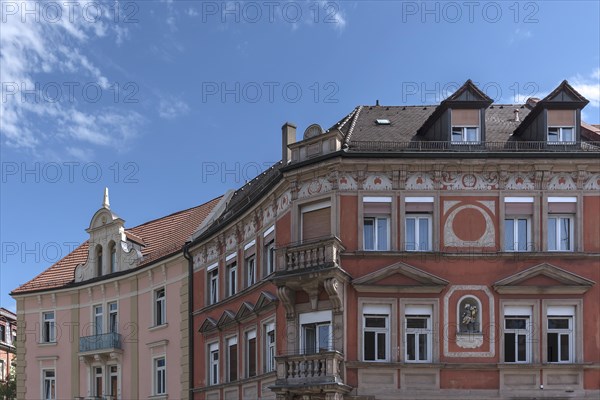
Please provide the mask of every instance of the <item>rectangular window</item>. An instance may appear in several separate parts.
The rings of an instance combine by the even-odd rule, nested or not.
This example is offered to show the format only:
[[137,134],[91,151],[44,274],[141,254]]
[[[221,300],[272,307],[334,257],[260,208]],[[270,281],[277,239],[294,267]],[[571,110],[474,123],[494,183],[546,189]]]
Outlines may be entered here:
[[118,366],[114,365],[110,365],[112,366],[109,366],[109,373],[110,385],[109,389],[110,389],[109,395],[116,399],[118,395]]
[[375,306],[382,310],[370,310],[371,306],[365,306],[363,310],[363,357],[364,361],[389,361],[389,349],[390,325],[389,320],[390,306]]
[[432,358],[432,315],[431,307],[416,306],[416,307],[407,306],[405,313],[405,362],[431,362]]
[[46,343],[55,342],[56,340],[56,335],[55,316],[54,311],[51,311],[42,313],[42,342]]
[[109,319],[109,332],[112,333],[117,333],[118,331],[118,306],[117,302],[110,302],[112,303],[108,303]]
[[528,218],[520,218],[506,218],[504,228],[504,241],[505,251],[529,251],[531,247],[529,238],[530,226]]
[[216,304],[218,301],[218,268],[214,269],[208,273],[209,279],[209,304]]
[[166,361],[165,357],[161,357],[154,360],[154,374],[155,378],[154,387],[154,395],[163,395],[167,393],[166,388]]
[[333,347],[332,344],[331,322],[323,322],[321,323],[316,323],[306,324],[302,326],[304,341],[304,354],[314,354],[320,352],[331,351]]
[[56,379],[54,370],[42,370],[43,382],[43,400],[56,400]]
[[237,292],[237,264],[238,263],[234,262],[227,266],[227,291],[228,296],[232,296],[236,294]]
[[405,220],[405,251],[432,251],[432,220],[431,215],[423,214],[407,214]]
[[256,376],[257,353],[256,340],[256,331],[253,330],[246,333],[246,371],[247,377],[252,377]]
[[265,341],[264,347],[265,351],[264,361],[265,365],[265,372],[267,373],[275,370],[275,324],[273,323],[266,324],[264,329],[265,335],[264,339]]
[[4,360],[0,360],[0,381],[4,381],[5,379],[5,362]]
[[101,305],[97,305],[93,307],[94,313],[94,329],[95,335],[99,335],[103,334],[103,306]]
[[154,291],[155,325],[156,326],[162,325],[166,323],[166,305],[165,288],[161,288]]
[[266,275],[268,275],[274,272],[275,270],[275,244],[274,240],[272,240],[265,245],[265,249]]
[[573,143],[575,142],[574,135],[574,127],[548,127],[548,140],[547,138],[549,144]]
[[452,129],[452,144],[480,144],[479,132],[479,128],[475,127],[453,126]]
[[573,251],[573,217],[569,216],[562,216],[550,215],[548,218],[548,251]]
[[0,325],[0,342],[5,342],[7,341],[6,334],[6,327],[4,325]]
[[246,273],[247,286],[249,287],[255,284],[256,282],[256,273],[255,258],[256,257],[252,256],[246,259]]
[[218,343],[214,343],[209,345],[209,385],[217,385],[219,382],[219,350]]
[[232,382],[238,380],[238,346],[237,337],[227,339],[227,376],[228,382]]
[[[574,362],[574,343],[573,336],[574,311],[574,307],[556,307],[557,314],[563,315],[553,315],[555,311],[551,308],[548,309],[547,325],[547,361],[550,363],[570,363]],[[566,310],[568,312],[559,312]]]
[[328,201],[303,206],[301,210],[301,241],[308,241],[320,238],[331,236],[331,211],[330,202]]
[[94,373],[94,396],[97,397],[102,397],[104,393],[103,369],[102,367],[93,367]]
[[520,312],[516,307],[514,311],[509,307],[505,308],[504,325],[504,362],[509,363],[527,363],[531,362],[531,344],[532,338],[530,337],[531,327],[531,309]]
[[364,217],[364,230],[363,234],[364,242],[364,250],[387,251],[390,247],[390,235],[389,233],[390,225],[388,217]]

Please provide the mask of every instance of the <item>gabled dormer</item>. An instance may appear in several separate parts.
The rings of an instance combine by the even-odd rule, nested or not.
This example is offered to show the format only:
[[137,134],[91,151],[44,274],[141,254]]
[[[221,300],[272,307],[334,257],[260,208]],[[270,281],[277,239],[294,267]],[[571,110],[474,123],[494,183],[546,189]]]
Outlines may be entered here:
[[544,142],[555,145],[566,144],[573,144],[579,142],[581,138],[581,110],[590,102],[580,94],[565,80],[555,89],[543,99],[539,101],[532,106],[528,102],[531,111],[515,131],[513,135],[524,141]]
[[111,274],[132,268],[141,257],[141,244],[128,239],[124,226],[124,221],[110,209],[108,190],[106,187],[102,207],[95,212],[86,231],[90,235],[88,241],[88,257],[86,262],[77,266],[75,270],[75,281],[79,282]]
[[493,101],[469,79],[459,89],[441,103],[425,122],[421,128],[417,131],[417,135],[428,141],[448,142],[454,145],[475,144],[485,142],[485,111]]

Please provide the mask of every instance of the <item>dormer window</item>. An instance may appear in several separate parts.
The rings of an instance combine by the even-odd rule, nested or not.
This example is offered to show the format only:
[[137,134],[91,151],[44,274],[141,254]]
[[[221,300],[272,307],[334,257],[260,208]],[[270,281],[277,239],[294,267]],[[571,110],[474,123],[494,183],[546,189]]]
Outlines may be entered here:
[[481,142],[480,127],[480,109],[451,109],[451,116],[452,127],[451,134],[451,142],[454,144],[477,144]]
[[547,139],[548,143],[570,143],[575,142],[575,110],[548,110],[547,113],[548,130],[547,135]]

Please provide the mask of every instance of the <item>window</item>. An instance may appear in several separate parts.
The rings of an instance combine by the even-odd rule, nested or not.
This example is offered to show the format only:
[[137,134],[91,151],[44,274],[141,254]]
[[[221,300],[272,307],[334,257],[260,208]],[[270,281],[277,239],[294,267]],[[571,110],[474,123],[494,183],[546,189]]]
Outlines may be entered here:
[[113,398],[117,398],[118,394],[118,368],[116,365],[112,365],[110,366],[109,367],[109,383],[110,385],[109,390],[110,390],[109,395],[113,397]]
[[531,327],[531,316],[532,314],[531,307],[505,307],[504,312],[504,362],[509,363],[527,363],[531,362],[531,344],[532,338],[530,337]]
[[574,127],[548,127],[548,138],[547,136],[548,143],[552,144],[565,143],[565,142],[570,143],[574,142]]
[[163,395],[167,393],[166,386],[166,361],[165,357],[161,357],[154,360],[154,375],[155,379],[154,386],[154,395]]
[[4,360],[0,360],[0,381],[4,381],[5,379],[5,362]]
[[302,217],[301,224],[301,240],[306,241],[331,236],[331,211],[330,202],[326,201],[303,206],[301,210]]
[[237,337],[227,339],[227,376],[228,382],[232,382],[238,380],[238,346]]
[[209,345],[209,385],[215,385],[219,383],[219,350],[218,343],[213,343]]
[[218,268],[215,268],[208,273],[209,279],[209,304],[216,304],[218,301]]
[[389,338],[390,326],[389,322],[390,306],[373,306],[365,305],[363,308],[363,357],[364,361],[389,361]]
[[372,250],[385,251],[389,250],[389,217],[365,217],[364,220],[364,232],[363,230],[364,246],[364,250]]
[[234,262],[227,267],[227,275],[228,285],[227,284],[228,291],[228,296],[232,296],[236,294],[237,292],[237,264],[238,263]]
[[467,144],[476,144],[480,142],[479,125],[480,127],[480,111],[477,109],[451,109],[451,126],[452,124],[451,141],[454,144],[458,144],[462,143]]
[[265,340],[264,346],[265,352],[264,360],[265,364],[265,373],[270,372],[275,370],[275,323],[269,323],[265,325],[264,333],[265,332],[264,340]]
[[548,307],[547,314],[547,362],[552,363],[570,363],[574,362],[574,311],[574,307],[568,306],[558,306],[554,307]]
[[43,400],[56,400],[56,379],[54,370],[42,370],[43,384]]
[[93,367],[94,373],[94,396],[97,397],[102,397],[104,393],[103,371],[103,367]]
[[55,316],[54,311],[51,311],[42,313],[42,342],[46,343],[55,342],[56,340],[56,333]]
[[530,229],[529,218],[520,218],[506,218],[504,228],[504,241],[505,251],[526,251],[530,250],[529,239],[530,234],[529,231]]
[[166,305],[165,288],[161,288],[154,291],[154,300],[155,326],[162,325],[166,323]]
[[0,342],[5,342],[7,341],[6,334],[6,327],[4,325],[0,325]]
[[96,260],[97,276],[102,276],[103,274],[103,265],[102,248],[99,244],[96,248]]
[[405,251],[432,251],[432,242],[431,231],[432,219],[430,215],[408,214],[405,219],[405,237],[406,235],[405,244]]
[[266,244],[265,247],[266,273],[267,276],[275,271],[275,244],[274,240],[272,240]]
[[576,124],[575,111],[573,110],[547,110],[547,121],[548,131],[547,140],[549,144],[565,143],[566,142],[575,142],[575,130],[574,128]]
[[253,330],[246,333],[246,371],[247,377],[252,377],[256,376],[257,368],[256,370],[257,359],[256,332],[257,331]]
[[432,358],[432,308],[429,306],[407,306],[405,313],[405,362],[431,362]]
[[94,331],[95,335],[101,335],[103,332],[103,306],[101,305],[97,305],[93,307],[94,313]]
[[548,251],[573,251],[573,218],[570,216],[561,216],[551,215],[548,219]]
[[112,242],[110,248],[110,272],[113,273],[117,271],[117,257],[116,246],[114,242]]
[[118,331],[118,307],[117,302],[110,302],[112,303],[108,303],[109,321],[109,332],[112,333],[117,333]]
[[256,276],[255,257],[253,256],[246,259],[247,285],[248,287],[254,285],[256,282]]

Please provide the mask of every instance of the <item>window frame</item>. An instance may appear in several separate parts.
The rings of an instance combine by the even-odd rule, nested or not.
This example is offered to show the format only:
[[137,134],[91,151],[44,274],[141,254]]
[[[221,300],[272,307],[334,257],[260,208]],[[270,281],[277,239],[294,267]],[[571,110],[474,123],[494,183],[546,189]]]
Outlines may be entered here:
[[[322,311],[318,311],[299,314],[298,326],[300,333],[300,341],[299,345],[300,353],[307,355],[316,354],[321,352],[319,344],[321,338],[319,328],[326,325],[329,326],[327,349],[323,351],[331,351],[334,349],[333,336],[333,315],[331,310],[324,310]],[[314,326],[315,332],[314,352],[310,352],[306,345],[307,334],[305,330],[309,325]]]
[[[363,217],[363,251],[390,251],[391,247],[391,215],[387,214],[365,214]],[[366,237],[365,232],[366,226],[365,222],[368,220],[373,220],[373,248],[371,249],[367,248],[366,243]],[[386,238],[385,249],[379,249],[380,240],[379,239],[379,220],[386,220]]]
[[[219,384],[220,374],[219,370],[220,366],[219,342],[213,342],[207,344],[208,359],[207,358],[208,363],[207,374],[208,386],[213,386]],[[213,358],[216,353],[216,360]]]
[[238,268],[236,260],[226,265],[227,277],[227,292],[228,296],[232,296],[238,293]]
[[[41,398],[44,400],[57,400],[57,388],[56,381],[57,383],[56,370],[53,368],[43,368],[41,371],[41,377],[42,389],[41,394],[42,394]],[[46,395],[46,381],[50,381],[50,389],[53,389],[53,397],[51,394],[48,398]],[[48,377],[46,373],[50,372],[54,375],[52,377]],[[52,385],[53,382],[53,387]]]
[[275,241],[274,238],[264,245],[265,252],[264,250],[265,255],[264,260],[265,258],[265,275],[267,276],[275,272],[276,266],[275,242]]
[[[244,374],[245,378],[250,378],[258,376],[258,334],[257,329],[253,328],[244,332]],[[254,357],[251,357],[250,352],[250,346],[253,339],[254,343]],[[251,359],[254,363],[253,370],[254,374],[251,374],[252,371],[251,366]]]
[[[551,145],[570,144],[575,144],[576,140],[575,136],[576,136],[575,126],[557,125],[556,126],[552,125],[547,127],[547,132],[546,139],[547,143]],[[571,132],[572,140],[568,141],[564,139],[564,135],[563,130],[565,130],[570,128]],[[557,131],[556,136],[557,134],[557,141],[550,141],[550,129],[556,129]]]
[[[112,301],[107,303],[108,319],[108,333],[118,333],[119,331],[118,327],[119,321],[118,302],[116,301]],[[111,310],[111,308],[114,304],[115,308]],[[113,315],[114,317],[114,325],[113,322]]]
[[[429,306],[427,307],[431,307],[431,311],[429,315],[425,314],[411,314],[405,313],[403,319],[404,333],[403,337],[404,343],[404,363],[431,363],[433,360],[433,307]],[[408,319],[422,319],[426,321],[426,328],[408,328]],[[408,358],[409,344],[408,335],[415,335],[415,346],[414,350],[415,358],[413,361]],[[420,335],[425,335],[426,341],[426,356],[424,360],[420,359],[419,342]]]
[[[545,321],[546,333],[546,361],[550,364],[571,364],[575,362],[574,351],[575,346],[574,339],[574,333],[575,315],[546,315]],[[557,353],[556,361],[551,361],[548,352],[550,345],[550,340],[549,336],[552,334],[557,334]],[[550,328],[549,325],[550,321],[557,319],[564,319],[568,321],[568,328]],[[562,359],[561,338],[566,335],[568,339],[568,359],[564,360]]]
[[[162,286],[153,290],[153,301],[154,321],[154,326],[162,326],[167,324],[166,292],[166,286]],[[162,292],[162,296],[158,297],[160,292]],[[158,314],[160,310],[160,315]]]
[[[507,215],[504,219],[504,237],[503,244],[504,248],[503,251],[508,252],[529,252],[533,249],[531,237],[531,216]],[[525,250],[522,250],[517,247],[515,250],[515,244],[521,244],[517,241],[518,239],[518,220],[525,220],[527,225],[526,224],[526,229]],[[508,220],[513,221],[513,250],[509,249],[506,242],[506,235],[507,229],[506,224]]]
[[207,272],[208,280],[208,302],[210,306],[219,302],[219,271],[217,266],[215,268]]
[[[40,343],[57,343],[56,314],[56,310],[48,310],[46,311],[42,311],[41,314],[42,326],[41,339]],[[46,319],[46,314],[52,314],[52,319]],[[48,340],[45,340],[47,336]]]
[[[153,357],[153,395],[158,396],[162,396],[167,394],[167,370],[166,355],[162,355]],[[163,361],[164,365],[160,366],[157,364],[161,361]],[[162,391],[160,390],[162,386]]]
[[[390,314],[363,313],[362,318],[363,329],[362,344],[362,359],[366,362],[389,362],[390,360],[391,349],[390,342]],[[373,344],[374,350],[374,359],[372,360],[367,359],[365,353],[365,348],[367,340],[365,333],[370,332],[374,333],[375,344]],[[385,321],[385,328],[373,327],[367,327],[367,318],[383,318]],[[385,357],[382,359],[378,357],[379,334],[384,334],[385,336],[384,340],[385,348]]]
[[[254,254],[249,256],[245,259],[246,275],[246,287],[254,286],[257,282],[256,256]],[[250,265],[252,265],[252,268],[250,268]]]
[[[450,141],[452,145],[470,145],[481,144],[481,133],[480,126],[470,125],[452,125],[450,133]],[[468,136],[468,129],[475,129],[477,138],[475,141],[471,141],[467,140]],[[461,130],[461,141],[454,141],[455,130],[459,129]]]
[[[547,251],[552,252],[575,252],[575,240],[574,236],[575,232],[575,227],[574,227],[576,218],[574,214],[548,214],[546,223],[547,241]],[[561,229],[561,225],[560,221],[564,219],[569,219],[569,249],[565,250],[560,248],[560,243],[562,242]],[[555,218],[557,222],[555,226],[554,239],[556,247],[557,248],[551,249],[550,242],[551,235],[550,228],[550,220]]]
[[[428,252],[433,251],[433,215],[430,213],[406,213],[404,219],[404,250],[412,252]],[[414,249],[409,249],[408,234],[408,220],[415,219],[415,238],[417,241],[420,236],[420,226],[419,221],[422,219],[426,219],[428,222],[428,249],[421,249],[421,245],[418,241],[414,243]]]
[[[227,382],[234,382],[239,380],[239,344],[237,336],[231,336],[225,338],[226,350],[226,378]],[[232,369],[231,354],[232,356],[231,347],[235,346],[235,367],[236,368]],[[235,372],[235,377],[233,380],[231,376],[232,372]],[[233,340],[236,344],[232,344]]]
[[[272,372],[276,370],[276,362],[275,358],[276,354],[276,346],[277,342],[276,333],[276,329],[275,321],[271,320],[263,323],[263,353],[264,351],[263,360],[263,372],[266,373]],[[270,339],[272,335],[273,340],[271,343]]]
[[[532,342],[531,331],[533,326],[532,315],[510,314],[504,314],[502,319],[503,323],[502,328],[502,338],[504,345],[504,350],[502,354],[503,362],[507,364],[531,364],[533,359],[532,352]],[[510,334],[514,335],[514,348],[513,361],[507,360],[506,356],[507,354],[507,341],[506,334]],[[514,320],[517,319],[525,319],[525,329],[513,328],[507,328],[507,320]],[[525,360],[519,360],[518,356],[519,350],[519,336],[525,335]]]

